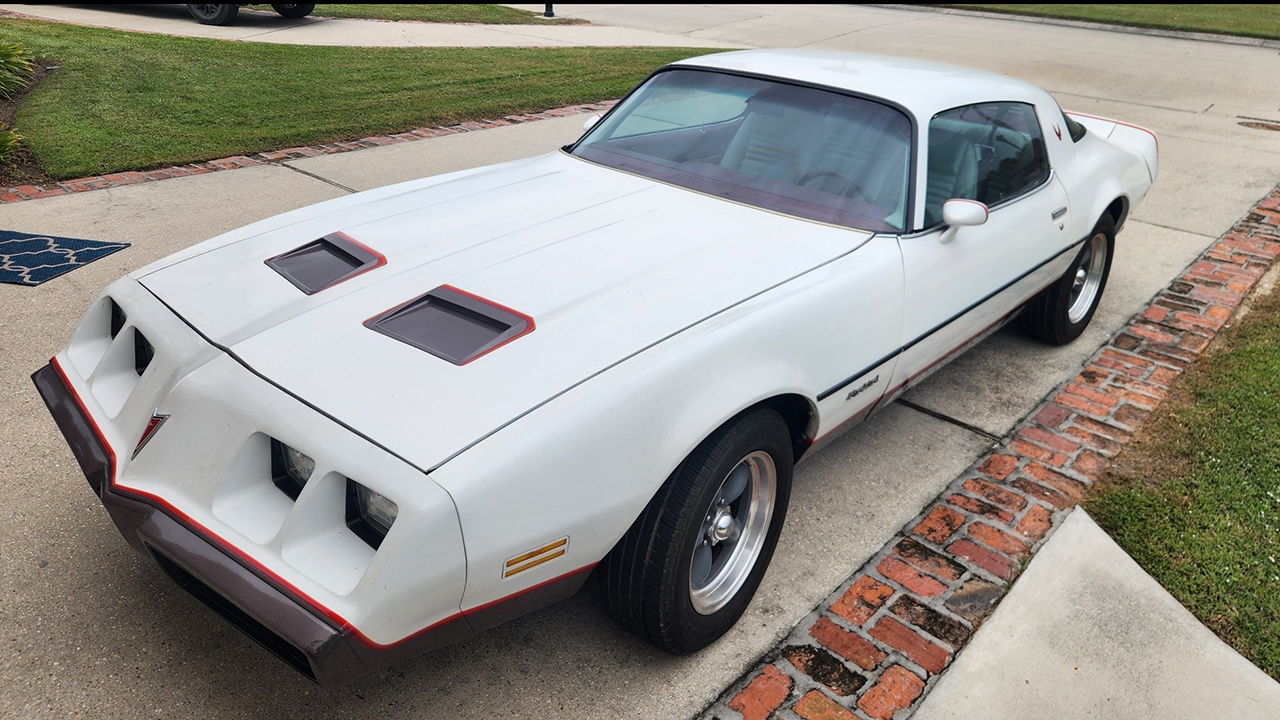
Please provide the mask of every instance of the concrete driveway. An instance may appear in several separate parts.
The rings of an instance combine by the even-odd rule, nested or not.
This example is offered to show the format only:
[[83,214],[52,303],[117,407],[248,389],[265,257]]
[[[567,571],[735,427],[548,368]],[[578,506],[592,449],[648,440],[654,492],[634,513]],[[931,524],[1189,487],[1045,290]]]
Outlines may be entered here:
[[[604,614],[593,591],[478,637],[336,690],[320,690],[259,649],[169,583],[152,563],[127,548],[92,495],[26,376],[59,348],[89,300],[110,280],[157,257],[249,221],[356,189],[550,150],[578,135],[581,119],[567,118],[292,162],[290,167],[252,168],[0,206],[0,228],[132,242],[135,246],[34,289],[0,285],[0,470],[8,481],[4,531],[0,535],[0,617],[6,629],[0,663],[0,715],[18,717],[89,715],[96,717],[429,717],[688,718],[709,703],[990,444],[984,435],[898,404],[808,460],[798,470],[790,515],[771,570],[746,616],[725,639],[694,657],[673,658],[653,650],[619,630]],[[1006,21],[860,7],[557,6],[557,13],[663,33],[695,46],[702,37],[745,45],[818,47],[890,53],[975,66],[1027,79],[1053,91],[1065,107],[1144,124],[1161,133],[1161,179],[1122,232],[1110,286],[1089,333],[1068,348],[1044,348],[1009,330],[990,339],[912,393],[911,402],[999,436],[1280,179],[1280,134],[1241,127],[1241,116],[1280,119],[1280,103],[1267,80],[1280,74],[1280,55],[1270,50]]]

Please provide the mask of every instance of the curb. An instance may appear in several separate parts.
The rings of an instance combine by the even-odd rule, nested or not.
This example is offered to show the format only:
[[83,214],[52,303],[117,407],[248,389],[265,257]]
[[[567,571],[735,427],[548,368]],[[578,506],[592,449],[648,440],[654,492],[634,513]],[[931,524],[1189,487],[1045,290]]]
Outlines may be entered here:
[[795,720],[902,720],[912,714],[1047,539],[1161,401],[1186,368],[1200,355],[1280,254],[1280,190],[1278,186],[1202,254],[1090,358],[1076,376],[1061,384],[1004,439],[953,482],[746,673],[698,716],[702,720]]
[[10,203],[144,183],[238,168],[280,164],[286,161],[414,141],[592,112],[602,112],[611,108],[617,100],[560,107],[540,112],[505,116],[501,119],[470,121],[448,126],[424,127],[396,134],[372,136],[359,139],[312,146],[302,146],[229,157],[146,171],[129,171],[91,176],[39,185],[24,185],[12,187],[0,187],[0,205]]
[[1051,25],[1103,31],[1190,40],[1223,44],[1280,49],[1280,40],[1203,32],[1170,30],[1118,24],[1019,14],[1010,12],[998,12],[935,6],[899,4],[873,4],[869,7],[972,17],[987,19],[1007,20],[1035,24]]

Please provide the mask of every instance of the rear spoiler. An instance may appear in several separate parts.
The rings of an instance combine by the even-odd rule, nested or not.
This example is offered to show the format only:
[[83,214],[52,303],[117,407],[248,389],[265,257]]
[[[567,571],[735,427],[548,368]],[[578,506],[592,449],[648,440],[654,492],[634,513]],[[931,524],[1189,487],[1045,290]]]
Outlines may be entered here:
[[1157,136],[1152,130],[1139,126],[1115,120],[1077,112],[1066,112],[1070,117],[1086,127],[1089,132],[1096,134],[1134,152],[1143,159],[1146,164],[1150,178],[1153,184],[1157,176],[1159,147]]

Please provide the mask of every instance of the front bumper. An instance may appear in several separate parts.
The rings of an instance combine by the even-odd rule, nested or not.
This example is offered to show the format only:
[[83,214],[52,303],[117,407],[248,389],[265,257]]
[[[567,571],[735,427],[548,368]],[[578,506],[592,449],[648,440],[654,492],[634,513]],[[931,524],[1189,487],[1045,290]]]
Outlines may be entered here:
[[114,484],[116,455],[53,361],[32,375],[35,385],[72,450],[85,475],[126,540],[155,559],[164,571],[182,587],[268,650],[322,686],[338,685],[375,669],[412,657],[472,635],[471,626],[462,615],[453,616],[392,645],[379,645],[333,619],[270,573],[238,557],[235,551],[193,523],[162,508],[145,495]]

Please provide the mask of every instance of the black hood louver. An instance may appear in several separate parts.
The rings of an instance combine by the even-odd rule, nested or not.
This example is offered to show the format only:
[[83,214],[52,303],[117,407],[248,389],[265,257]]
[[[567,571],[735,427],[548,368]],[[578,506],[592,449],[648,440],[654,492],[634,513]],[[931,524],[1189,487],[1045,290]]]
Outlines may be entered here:
[[370,270],[385,264],[385,257],[340,232],[335,232],[290,251],[266,260],[266,264],[309,296]]
[[420,349],[456,365],[463,365],[533,330],[534,324],[532,318],[487,300],[446,285],[440,287],[365,322],[366,327]]

